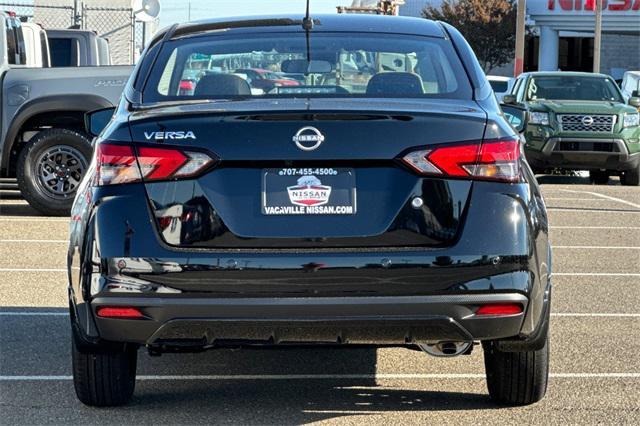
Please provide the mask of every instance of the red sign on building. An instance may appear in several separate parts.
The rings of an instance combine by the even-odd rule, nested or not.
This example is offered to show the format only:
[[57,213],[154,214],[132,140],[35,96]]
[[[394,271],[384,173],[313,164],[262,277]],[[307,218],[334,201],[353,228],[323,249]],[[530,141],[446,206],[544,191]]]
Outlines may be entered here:
[[[596,6],[596,0],[548,0],[548,10],[556,10],[556,3],[559,4],[561,10],[570,11],[591,10],[595,10]],[[602,0],[602,9],[612,11],[627,11],[629,10],[640,11],[640,0]]]

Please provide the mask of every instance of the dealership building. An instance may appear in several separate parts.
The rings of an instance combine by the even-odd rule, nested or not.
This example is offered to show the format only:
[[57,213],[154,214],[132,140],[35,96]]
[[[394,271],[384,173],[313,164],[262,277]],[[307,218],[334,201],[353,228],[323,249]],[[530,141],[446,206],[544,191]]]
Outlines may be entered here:
[[[596,0],[527,0],[527,25],[531,36],[527,38],[525,53],[525,71],[543,70],[592,71],[595,18],[594,6]],[[602,0],[603,6],[602,21],[601,72],[610,74],[615,78],[620,78],[625,70],[640,70],[640,0]],[[428,5],[439,7],[441,0],[405,0],[405,5],[400,7],[400,14],[407,16],[419,16],[423,8]],[[491,70],[492,74],[510,75],[513,69],[513,65],[507,65],[498,70]]]

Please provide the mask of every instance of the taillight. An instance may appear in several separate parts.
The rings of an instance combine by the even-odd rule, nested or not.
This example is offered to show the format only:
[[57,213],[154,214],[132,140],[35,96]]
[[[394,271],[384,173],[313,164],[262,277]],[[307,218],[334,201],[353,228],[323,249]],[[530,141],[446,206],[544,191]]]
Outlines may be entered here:
[[195,89],[196,85],[194,81],[190,80],[181,80],[179,84],[179,89],[186,91],[191,91]]
[[475,313],[476,316],[483,316],[488,315],[495,316],[514,315],[519,314],[523,312],[523,308],[521,304],[513,303],[498,303],[494,304],[488,304],[480,306]]
[[481,143],[476,143],[449,145],[422,150],[414,151],[404,156],[403,160],[406,164],[419,173],[425,175],[476,178],[511,182],[519,180],[519,166],[520,146],[518,140],[500,140],[496,141],[485,141]]
[[144,314],[137,308],[133,307],[101,307],[97,309],[97,316],[103,318],[109,318],[132,319],[141,319],[145,318]]
[[100,143],[97,149],[97,184],[101,186],[135,182],[173,179],[191,177],[196,175],[212,164],[214,160],[206,154],[199,152],[193,152],[170,148],[148,147],[138,147],[136,156],[135,148],[131,146]]

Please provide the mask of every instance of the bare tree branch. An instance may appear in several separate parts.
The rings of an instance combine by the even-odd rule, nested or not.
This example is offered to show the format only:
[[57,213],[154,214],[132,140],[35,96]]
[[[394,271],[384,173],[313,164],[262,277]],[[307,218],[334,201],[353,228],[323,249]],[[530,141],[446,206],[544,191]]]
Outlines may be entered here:
[[446,22],[457,28],[465,37],[478,57],[486,72],[510,62],[513,58],[515,47],[515,32],[517,8],[514,0],[444,0],[439,8],[428,6],[423,9],[422,14],[424,18]]

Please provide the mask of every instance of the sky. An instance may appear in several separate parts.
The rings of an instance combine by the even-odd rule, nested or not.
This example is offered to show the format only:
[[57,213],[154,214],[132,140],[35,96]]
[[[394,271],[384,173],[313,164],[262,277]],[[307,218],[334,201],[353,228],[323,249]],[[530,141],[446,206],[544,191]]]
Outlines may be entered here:
[[[189,20],[189,2],[191,5],[191,20],[196,20],[216,17],[267,14],[293,13],[297,12],[304,13],[306,6],[306,0],[160,0],[161,5],[160,24],[161,28],[177,22],[185,22]],[[350,5],[352,0],[310,0],[311,13],[335,13],[337,5]]]

